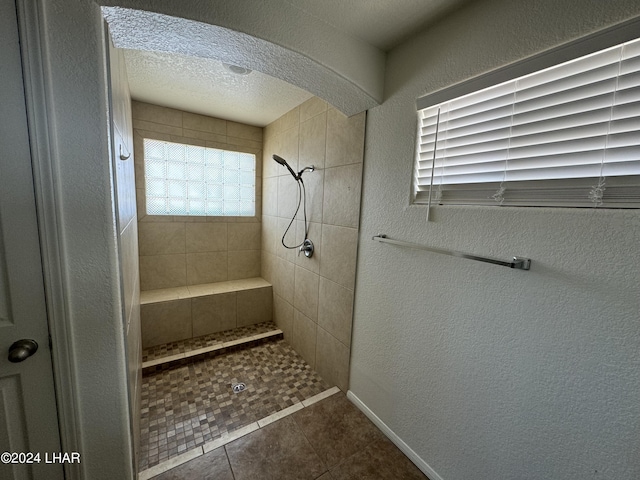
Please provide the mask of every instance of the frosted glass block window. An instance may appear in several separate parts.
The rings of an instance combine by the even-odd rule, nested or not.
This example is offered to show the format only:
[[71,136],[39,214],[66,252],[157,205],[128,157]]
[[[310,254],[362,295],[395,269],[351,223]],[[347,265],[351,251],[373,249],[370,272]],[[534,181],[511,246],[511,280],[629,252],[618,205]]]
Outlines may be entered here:
[[246,153],[188,145],[144,138],[145,185],[146,191],[146,214],[151,215],[224,216],[255,216],[255,155]]

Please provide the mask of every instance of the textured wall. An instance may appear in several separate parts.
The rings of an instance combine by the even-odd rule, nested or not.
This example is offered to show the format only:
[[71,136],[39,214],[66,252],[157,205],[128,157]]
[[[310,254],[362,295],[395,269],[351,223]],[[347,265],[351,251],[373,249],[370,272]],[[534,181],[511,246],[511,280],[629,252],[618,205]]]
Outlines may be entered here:
[[[145,291],[256,277],[260,276],[261,227],[260,223],[261,195],[262,128],[133,101],[133,119],[136,166],[137,207],[138,217],[141,290]],[[214,217],[158,216],[145,215],[144,138],[148,138],[193,145],[252,153],[256,155],[256,215],[252,217]]]
[[[61,288],[64,293],[64,328],[68,333],[74,366],[67,381],[74,385],[75,423],[66,426],[75,430],[80,437],[81,471],[86,479],[133,478],[133,469],[124,329],[122,287],[120,281],[114,179],[111,163],[111,149],[108,107],[105,34],[99,7],[95,3],[84,0],[54,0],[37,2],[41,21],[40,30],[44,44],[44,66],[47,85],[46,108],[51,143],[52,171],[56,203],[52,208],[61,226],[59,231],[50,233],[60,241],[60,261],[64,266],[63,276],[53,289]],[[60,402],[69,403],[69,398],[60,398]]]
[[[119,238],[119,252],[123,305],[124,326],[126,337],[129,389],[129,402],[135,463],[136,468],[140,431],[140,413],[142,368],[142,354],[140,312],[140,297],[138,247],[138,228],[136,218],[136,201],[135,172],[133,152],[133,137],[130,93],[128,85],[126,68],[123,51],[115,48],[109,42],[109,60],[111,84],[112,144],[112,162],[115,180],[117,229]],[[128,159],[123,161],[120,157],[121,149],[124,155],[130,155]]]
[[[425,223],[425,208],[409,206],[416,122],[415,98],[639,14],[638,1],[539,0],[535,1],[491,0],[474,3],[389,53],[384,104],[368,112],[350,389],[443,479],[635,479],[640,477],[640,322],[640,211],[487,207],[437,207],[432,214],[433,222]],[[370,237],[378,233],[409,241],[497,257],[528,256],[534,261],[531,271],[520,271],[373,242]]]
[[[351,339],[352,316],[361,185],[365,113],[348,118],[319,98],[312,98],[266,127],[263,167],[263,232],[262,277],[272,283],[274,292],[274,318],[289,342],[325,380],[346,390],[348,386],[348,373]],[[307,195],[307,215],[309,222],[309,236],[316,249],[311,259],[283,247],[281,239],[295,211],[298,193],[295,181],[286,169],[271,159],[274,153],[286,159],[296,172],[312,164],[318,169],[303,174]],[[300,244],[305,239],[302,208],[284,241],[290,246]]]

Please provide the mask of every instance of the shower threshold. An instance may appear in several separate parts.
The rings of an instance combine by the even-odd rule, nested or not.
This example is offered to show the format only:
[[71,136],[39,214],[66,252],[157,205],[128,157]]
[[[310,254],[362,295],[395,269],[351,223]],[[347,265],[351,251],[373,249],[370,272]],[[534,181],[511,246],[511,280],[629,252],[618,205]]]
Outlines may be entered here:
[[151,347],[143,350],[142,357],[143,374],[157,370],[151,367],[157,367],[161,368],[176,363],[186,364],[185,360],[198,360],[200,356],[208,354],[213,355],[217,353],[224,353],[228,348],[260,342],[259,341],[283,337],[283,332],[272,322],[265,322],[257,324],[215,333],[203,336]]

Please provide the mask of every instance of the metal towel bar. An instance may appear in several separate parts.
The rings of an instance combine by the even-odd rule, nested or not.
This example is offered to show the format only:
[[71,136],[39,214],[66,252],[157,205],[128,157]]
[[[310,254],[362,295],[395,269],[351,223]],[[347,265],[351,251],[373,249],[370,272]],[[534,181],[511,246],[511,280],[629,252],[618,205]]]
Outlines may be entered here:
[[514,256],[512,261],[507,261],[486,257],[482,257],[456,251],[430,247],[402,241],[390,239],[384,234],[378,234],[380,235],[373,236],[372,239],[383,243],[387,243],[442,254],[462,258],[469,259],[516,269],[529,270],[532,261],[528,258]]

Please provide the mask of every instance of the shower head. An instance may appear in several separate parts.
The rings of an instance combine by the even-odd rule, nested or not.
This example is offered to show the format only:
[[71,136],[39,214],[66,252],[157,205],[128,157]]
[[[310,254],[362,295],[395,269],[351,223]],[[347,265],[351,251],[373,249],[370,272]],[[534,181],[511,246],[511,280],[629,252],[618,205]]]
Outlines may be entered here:
[[294,178],[294,179],[299,180],[299,177],[285,160],[281,157],[275,154],[273,154],[272,158],[278,163],[281,165],[286,167]]

